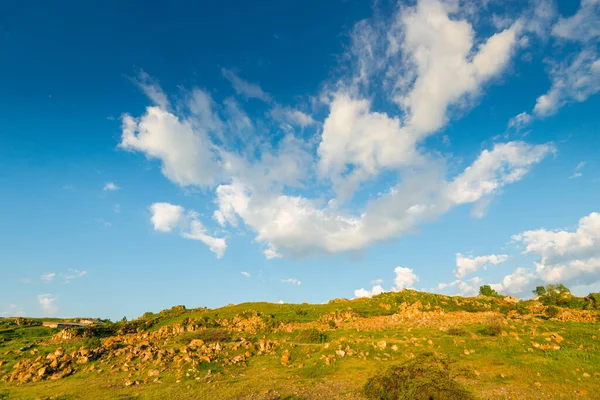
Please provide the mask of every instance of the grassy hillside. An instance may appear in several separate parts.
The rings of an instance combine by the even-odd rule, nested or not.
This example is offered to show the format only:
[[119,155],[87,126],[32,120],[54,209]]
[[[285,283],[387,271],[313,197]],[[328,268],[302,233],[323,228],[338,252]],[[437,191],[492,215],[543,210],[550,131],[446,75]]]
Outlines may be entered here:
[[0,399],[172,398],[209,399],[417,398],[428,393],[437,399],[454,398],[497,399],[594,398],[600,391],[600,331],[596,298],[577,298],[568,294],[544,295],[537,301],[519,301],[495,296],[467,298],[452,297],[405,290],[357,300],[336,299],[321,305],[301,304],[246,303],[215,309],[187,309],[180,305],[156,314],[147,313],[135,321],[99,324],[85,328],[53,329],[34,325],[36,320],[0,319]]

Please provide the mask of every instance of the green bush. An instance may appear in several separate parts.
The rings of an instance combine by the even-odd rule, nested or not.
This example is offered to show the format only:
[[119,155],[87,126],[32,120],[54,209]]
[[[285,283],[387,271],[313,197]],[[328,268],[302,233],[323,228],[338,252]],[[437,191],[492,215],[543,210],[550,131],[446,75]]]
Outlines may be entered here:
[[485,325],[484,326],[480,331],[481,334],[489,336],[499,336],[502,332],[503,328],[502,326],[502,322],[500,318],[493,318]]
[[312,343],[324,343],[328,341],[328,336],[326,332],[320,331],[314,327],[310,329],[304,330],[298,334],[297,339],[299,342]]
[[461,384],[454,379],[458,376],[463,375],[464,371],[457,370],[454,366],[455,361],[445,355],[430,353],[424,353],[399,365],[390,368],[386,371],[370,378],[362,389],[367,399],[388,400],[410,399],[415,400],[470,400],[474,399],[473,395]]
[[554,318],[557,317],[560,312],[560,310],[558,307],[550,305],[550,306],[547,307],[547,314],[550,318]]
[[483,296],[498,297],[500,297],[499,293],[493,289],[492,289],[490,285],[482,285],[479,290],[479,294]]
[[329,323],[328,321],[329,326],[331,329],[335,329],[337,326],[335,322],[336,321],[330,320],[329,319]]
[[450,327],[447,332],[449,335],[458,336],[467,336],[468,334],[468,333],[464,328],[460,327]]

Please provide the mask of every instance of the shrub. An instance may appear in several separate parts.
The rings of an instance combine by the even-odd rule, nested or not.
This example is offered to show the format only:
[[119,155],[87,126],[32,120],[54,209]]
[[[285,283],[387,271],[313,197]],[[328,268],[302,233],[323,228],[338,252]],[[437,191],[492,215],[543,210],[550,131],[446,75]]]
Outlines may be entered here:
[[494,297],[498,297],[500,296],[498,292],[493,289],[492,289],[490,285],[484,285],[480,287],[479,292],[480,295]]
[[467,336],[468,334],[468,333],[464,328],[460,327],[450,327],[447,332],[449,335],[458,336]]
[[500,318],[492,318],[489,323],[484,326],[480,331],[481,334],[489,336],[499,336],[502,332],[502,324]]
[[558,307],[551,305],[549,306],[548,306],[546,311],[548,316],[551,318],[553,318],[557,317],[560,312],[560,310]]
[[329,323],[328,321],[329,326],[331,329],[335,329],[337,326],[335,322],[336,321],[330,320],[329,319]]
[[324,343],[328,341],[328,336],[326,332],[320,331],[315,328],[304,330],[298,334],[297,339],[299,342],[318,343]]
[[454,366],[454,361],[445,355],[430,353],[424,353],[399,365],[390,368],[386,371],[370,378],[363,388],[364,394],[368,399],[389,400],[403,399],[426,400],[432,399],[441,400],[470,400],[474,399],[473,395],[461,384],[454,379],[458,376],[463,375],[464,371],[458,371]]

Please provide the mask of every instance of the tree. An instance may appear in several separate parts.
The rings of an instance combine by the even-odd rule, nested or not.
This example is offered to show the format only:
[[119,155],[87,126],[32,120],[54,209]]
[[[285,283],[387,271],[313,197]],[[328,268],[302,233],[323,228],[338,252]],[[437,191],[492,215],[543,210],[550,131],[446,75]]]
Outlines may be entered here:
[[542,296],[546,295],[546,288],[543,286],[537,286],[532,292],[538,296]]
[[493,289],[492,289],[490,285],[482,285],[479,290],[479,294],[484,296],[497,297],[499,296],[499,293]]
[[128,317],[124,316],[121,321],[122,322],[127,322],[127,318]]

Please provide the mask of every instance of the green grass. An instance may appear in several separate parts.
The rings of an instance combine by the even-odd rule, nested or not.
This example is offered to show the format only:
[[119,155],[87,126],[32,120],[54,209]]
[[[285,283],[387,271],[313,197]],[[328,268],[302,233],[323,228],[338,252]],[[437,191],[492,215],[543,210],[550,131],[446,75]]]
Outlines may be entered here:
[[[453,376],[449,387],[465,388],[477,398],[488,399],[519,398],[584,398],[600,391],[600,323],[557,322],[544,315],[530,315],[528,307],[535,302],[505,303],[500,299],[486,297],[468,298],[443,296],[407,290],[353,301],[337,301],[326,304],[296,304],[246,303],[214,309],[186,309],[179,307],[147,314],[135,321],[105,324],[101,328],[76,328],[78,338],[61,344],[50,340],[59,330],[36,326],[19,326],[7,320],[0,320],[0,360],[7,362],[0,367],[0,378],[11,372],[16,362],[25,358],[33,360],[62,347],[69,353],[83,347],[90,349],[96,348],[111,336],[127,334],[135,344],[164,327],[196,325],[200,329],[153,341],[152,346],[163,349],[178,349],[195,339],[203,339],[207,344],[219,342],[226,347],[212,362],[198,361],[177,363],[144,362],[137,358],[126,360],[124,354],[113,358],[102,357],[83,365],[76,365],[77,371],[67,378],[19,385],[0,381],[0,398],[25,399],[59,396],[70,399],[101,398],[125,399],[248,398],[282,399],[286,398],[366,398],[364,387],[370,377],[382,376],[387,371],[414,366],[414,360],[426,360],[424,353],[454,361],[451,368],[470,373]],[[256,333],[232,330],[229,324],[234,317],[259,319],[264,327]],[[418,303],[423,312],[439,310],[435,313],[413,316],[398,323],[391,317],[404,306]],[[264,339],[277,344],[273,350],[260,355],[256,348],[232,350],[241,338],[254,344]],[[557,332],[562,338],[559,350],[535,348],[532,344],[549,345],[543,332]],[[244,364],[228,364],[224,361],[247,351],[252,355]],[[160,369],[158,383],[148,376],[148,370]],[[130,366],[128,372],[110,367],[126,364]],[[125,386],[126,380],[139,381],[139,385]],[[18,352],[23,346],[35,344],[31,350]],[[281,363],[284,352],[289,355],[289,363]],[[441,315],[440,319],[428,319],[430,315]],[[123,343],[118,346],[126,350],[129,345]],[[441,372],[434,368],[433,377]]]

